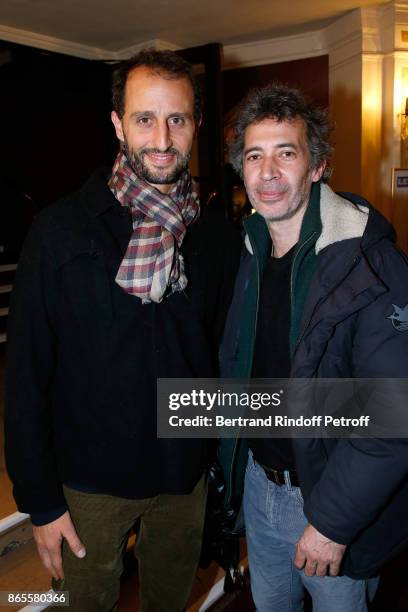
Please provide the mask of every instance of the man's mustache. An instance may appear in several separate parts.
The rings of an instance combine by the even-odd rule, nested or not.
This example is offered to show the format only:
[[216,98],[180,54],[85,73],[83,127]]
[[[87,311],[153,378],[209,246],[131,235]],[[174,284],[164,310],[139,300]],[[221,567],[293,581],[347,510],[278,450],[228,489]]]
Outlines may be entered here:
[[168,149],[164,150],[163,150],[156,148],[146,148],[142,149],[139,151],[139,155],[160,154],[172,154],[177,156],[181,155],[179,151],[173,147],[169,147]]
[[263,182],[261,183],[256,185],[255,190],[255,191],[259,193],[271,191],[282,194],[286,192],[288,189],[288,185],[280,185],[276,183],[272,182],[266,183],[268,182]]

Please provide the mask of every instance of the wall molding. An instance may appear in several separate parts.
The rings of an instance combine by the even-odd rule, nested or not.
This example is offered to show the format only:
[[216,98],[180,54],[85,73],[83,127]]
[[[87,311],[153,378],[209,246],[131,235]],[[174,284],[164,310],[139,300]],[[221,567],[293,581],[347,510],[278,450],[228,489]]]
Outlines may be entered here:
[[329,56],[329,71],[332,72],[343,67],[348,63],[354,62],[361,56],[363,44],[362,21],[363,21],[361,9],[356,9],[341,17],[325,28],[322,35],[324,40],[325,47]]
[[[330,70],[335,70],[365,53],[387,52],[391,37],[392,25],[397,15],[400,23],[407,21],[408,3],[402,1],[381,6],[354,10],[340,17],[324,28],[294,35],[278,37],[239,44],[224,45],[222,66],[224,70],[290,61],[325,55],[330,55]],[[158,49],[167,49],[176,50],[181,48],[170,41],[154,39],[135,44],[124,48],[110,51],[105,49],[85,45],[32,32],[0,25],[0,39],[87,59],[110,61],[118,61],[132,56],[146,46],[152,46]]]
[[[260,40],[241,44],[223,45],[223,69],[229,69],[276,63],[327,54],[327,50],[324,45],[323,30],[315,30],[308,32],[289,36]],[[132,56],[146,46],[154,46],[155,48],[176,50],[181,47],[169,41],[154,39],[135,44],[125,48],[111,51],[45,35],[0,25],[0,39],[45,50],[87,59],[111,61],[118,61]]]
[[329,56],[329,62],[330,70],[334,70],[345,65],[346,64],[353,61],[357,58],[361,57],[362,51],[362,39],[361,32],[357,32],[346,36],[340,41],[330,44],[330,42],[327,43],[327,53]]
[[363,52],[381,52],[383,46],[382,43],[382,7],[373,7],[369,8],[363,8],[361,11],[361,22],[362,40]]
[[322,30],[315,30],[306,33],[251,42],[224,46],[223,69],[229,69],[246,67],[276,63],[323,55],[327,52],[322,41]]
[[397,15],[399,14],[408,13],[408,4],[405,0],[405,2],[400,2],[396,1],[394,4],[396,13]]
[[0,23],[0,40],[3,40],[49,51],[56,52],[85,59],[112,61],[117,61],[128,58],[135,54],[145,47],[154,47],[158,49],[166,49],[177,50],[179,47],[170,42],[159,39],[148,40],[116,51],[111,51],[74,42],[44,35],[29,31],[3,26]]
[[0,40],[3,40],[49,51],[56,52],[86,59],[95,59],[104,60],[115,59],[116,53],[108,51],[104,49],[89,46],[77,43],[24,30],[13,28],[6,26],[0,25]]

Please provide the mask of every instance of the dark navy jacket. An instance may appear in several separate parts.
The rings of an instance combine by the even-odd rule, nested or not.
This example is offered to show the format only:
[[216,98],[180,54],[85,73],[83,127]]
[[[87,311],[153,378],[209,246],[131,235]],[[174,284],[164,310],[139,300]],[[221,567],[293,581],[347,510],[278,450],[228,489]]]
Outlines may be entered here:
[[123,291],[114,280],[131,235],[132,225],[128,209],[120,206],[108,188],[104,172],[96,172],[81,190],[43,211],[35,221],[22,252],[13,293],[9,322],[6,418],[6,459],[18,508],[33,515],[64,512],[63,483],[78,489],[137,499],[150,497],[162,493],[183,494],[191,491],[205,469],[208,460],[206,440],[156,439],[156,381],[158,377],[217,376],[218,343],[232,292],[233,279],[239,262],[240,238],[216,211],[207,210],[200,220],[189,228],[182,246],[188,281],[185,291],[172,294],[159,303],[142,304],[141,300]]
[[[395,310],[394,305],[404,309],[408,303],[408,260],[394,244],[394,232],[389,223],[364,200],[350,195],[359,205],[338,196],[323,184],[320,202],[320,230],[303,238],[313,245],[316,262],[304,298],[294,290],[292,297],[292,314],[299,315],[300,323],[293,349],[291,376],[295,378],[408,378],[408,331],[399,331],[389,318]],[[408,439],[303,439],[292,440],[304,499],[304,512],[310,523],[332,540],[348,545],[342,568],[344,573],[355,578],[362,578],[376,573],[383,563],[408,544]],[[222,376],[247,377],[251,372],[260,280],[264,264],[271,251],[271,244],[265,221],[257,213],[246,221],[247,239],[228,319],[221,352]],[[243,441],[222,441],[220,459],[228,473],[227,505],[237,506],[240,494],[243,450],[237,453]],[[308,274],[300,262],[297,272],[298,279]]]

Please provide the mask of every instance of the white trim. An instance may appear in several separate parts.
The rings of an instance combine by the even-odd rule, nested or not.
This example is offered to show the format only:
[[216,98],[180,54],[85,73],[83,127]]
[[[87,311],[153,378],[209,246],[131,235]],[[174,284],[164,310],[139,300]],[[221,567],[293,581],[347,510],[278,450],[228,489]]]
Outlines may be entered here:
[[153,39],[141,42],[122,49],[110,51],[106,49],[95,47],[37,33],[0,25],[0,39],[41,49],[60,53],[85,59],[93,59],[109,61],[119,61],[130,57],[146,47],[153,47],[160,50],[166,49],[175,50],[181,49],[180,47],[170,42],[159,39]]
[[[337,56],[334,52],[329,54],[329,80],[330,78],[330,73],[334,73],[335,71],[344,67],[350,64],[355,61],[360,61],[362,57],[362,53],[357,50],[353,53],[347,53],[347,56],[345,56],[340,52]],[[343,48],[347,50],[347,47]]]
[[45,50],[52,51],[86,59],[96,59],[103,60],[116,59],[117,53],[108,51],[108,50],[81,44],[74,42],[33,32],[0,25],[0,40],[5,40],[11,42],[18,43]]
[[369,53],[363,53],[361,56],[363,62],[371,62],[378,63],[378,62],[383,60],[385,54],[381,53],[371,52]]
[[[362,40],[360,8],[350,14],[343,16],[325,28],[283,37],[276,37],[244,43],[223,45],[223,70],[277,63],[325,55],[330,53],[336,56],[330,66],[335,67],[361,52]],[[117,61],[130,57],[145,47],[176,50],[181,47],[170,42],[160,39],[147,40],[124,48],[111,51],[104,49],[81,44],[36,33],[0,25],[0,39],[23,44],[38,48],[83,58]],[[375,30],[375,8],[365,13],[366,34],[373,38],[367,50],[378,51],[378,34]]]
[[11,293],[13,287],[10,283],[9,285],[0,285],[0,294],[9,293]]
[[[327,54],[327,49],[324,44],[324,30],[313,30],[313,31],[282,37],[277,37],[245,43],[228,45],[223,45],[223,69],[254,66],[295,60]],[[153,39],[145,41],[120,49],[110,51],[106,49],[91,46],[11,27],[0,25],[0,39],[33,47],[65,54],[86,59],[92,59],[118,61],[130,57],[145,47],[153,46],[158,49],[166,49],[177,50],[181,47],[169,41],[158,39]]]
[[15,512],[11,514],[0,520],[0,535],[4,533],[13,527],[20,525],[26,521],[29,517],[29,514],[22,513],[18,512]]
[[326,27],[322,35],[324,41],[324,45],[329,55],[329,73],[356,59],[360,58],[362,53],[363,37],[362,33],[361,14],[360,9],[357,9],[342,17],[333,23]]
[[[346,33],[345,32],[343,36],[334,38],[330,40],[325,40],[327,48],[331,50],[330,51],[342,49],[344,48],[350,52],[349,47],[357,43],[361,43],[362,39],[362,35],[361,31],[357,31],[353,32]],[[360,51],[361,53],[361,46]]]
[[381,7],[368,7],[361,10],[362,48],[363,52],[371,52],[375,53],[382,52],[382,16]]
[[[395,11],[397,15],[408,13],[408,5],[406,1],[404,2],[394,2],[393,5],[395,7]],[[388,6],[390,5],[385,5]]]
[[398,51],[387,52],[389,53],[384,53],[384,58],[390,58],[395,60],[406,61],[408,56],[407,55],[407,51],[406,51],[396,50]]
[[[369,53],[388,52],[394,45],[394,20],[400,28],[406,27],[408,4],[397,2],[378,7],[358,8],[340,17],[322,29],[286,36],[281,36],[249,42],[223,45],[223,70],[245,67],[265,65],[326,55],[330,55],[330,72],[360,56],[362,52]],[[0,39],[83,58],[117,61],[130,57],[145,47],[151,46],[160,49],[178,50],[181,46],[161,39],[152,39],[111,51],[33,32],[0,25]],[[405,45],[398,44],[396,48],[403,49]]]
[[326,48],[331,48],[348,40],[351,37],[362,34],[362,20],[361,9],[355,9],[350,12],[345,14],[324,28],[324,39]]
[[300,34],[283,37],[278,37],[246,43],[229,45],[223,46],[223,70],[228,69],[270,64],[323,55],[327,53],[324,43],[322,35],[323,30],[316,30]]

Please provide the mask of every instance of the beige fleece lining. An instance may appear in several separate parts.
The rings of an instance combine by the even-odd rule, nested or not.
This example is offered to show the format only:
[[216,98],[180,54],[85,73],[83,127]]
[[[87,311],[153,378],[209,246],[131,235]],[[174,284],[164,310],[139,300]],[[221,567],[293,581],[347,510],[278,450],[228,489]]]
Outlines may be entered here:
[[361,237],[365,230],[368,219],[369,208],[363,206],[354,204],[334,193],[329,186],[325,184],[321,184],[320,212],[322,224],[322,232],[316,243],[316,254],[318,254],[322,249],[331,244],[348,239]]
[[[321,183],[320,213],[322,225],[322,230],[321,234],[316,242],[315,251],[317,255],[323,249],[333,243],[348,239],[361,237],[365,230],[368,219],[369,208],[361,205],[355,205],[347,200],[339,196],[326,184]],[[248,251],[253,254],[252,247],[247,233],[245,236],[245,245]]]

